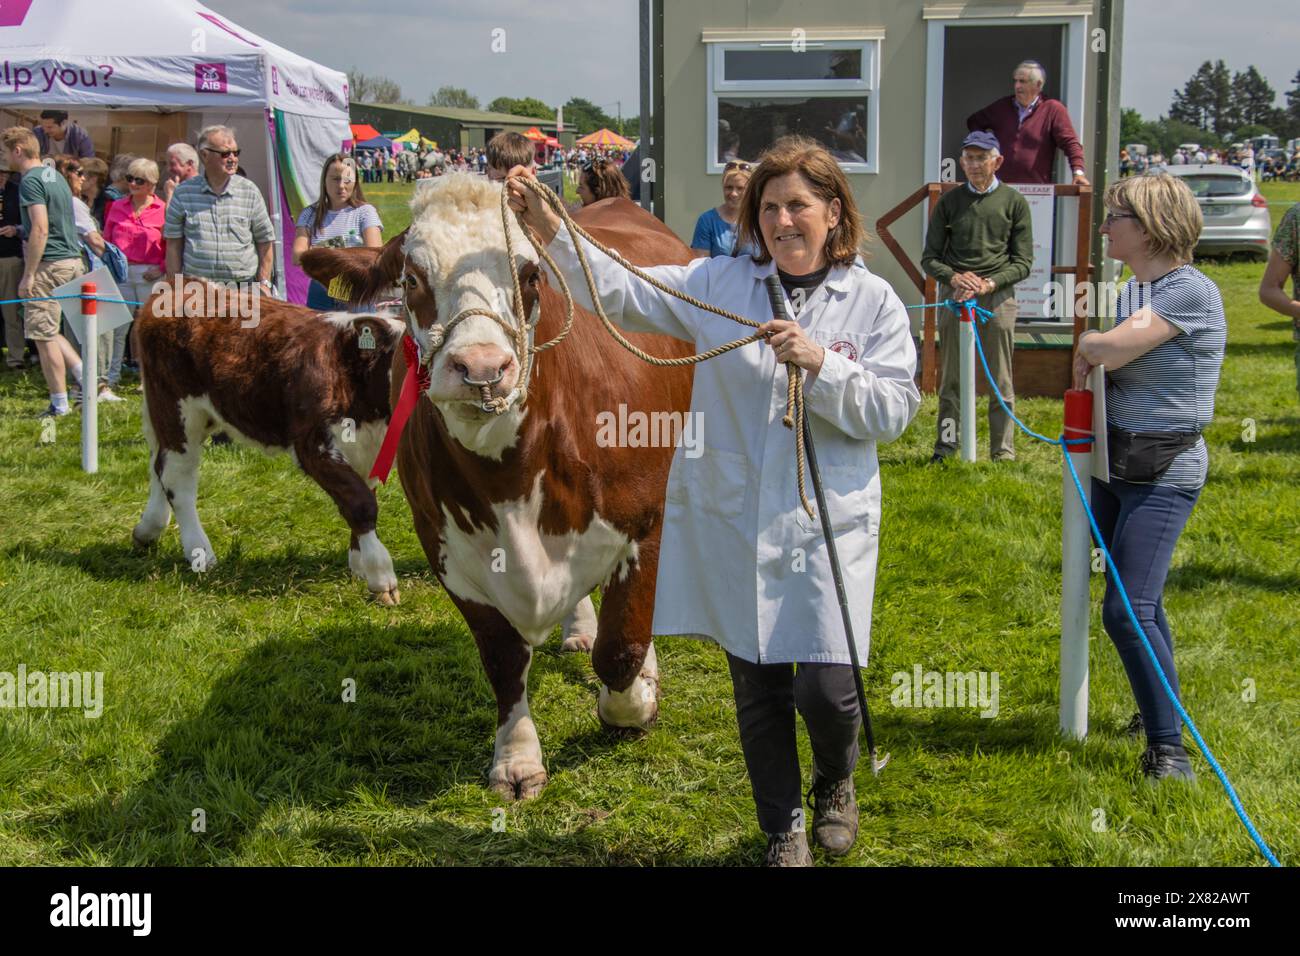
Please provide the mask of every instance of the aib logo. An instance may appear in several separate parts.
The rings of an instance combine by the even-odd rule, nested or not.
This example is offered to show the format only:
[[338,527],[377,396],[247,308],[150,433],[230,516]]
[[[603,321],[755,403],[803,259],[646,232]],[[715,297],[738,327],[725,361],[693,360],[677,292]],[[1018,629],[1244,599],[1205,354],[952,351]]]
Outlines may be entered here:
[[273,93],[277,95],[279,94],[278,69],[275,65],[271,65],[271,73]]
[[226,65],[222,63],[197,63],[195,67],[195,92],[216,93],[227,93],[227,78]]
[[0,4],[0,27],[13,26],[21,26],[34,0],[9,0]]

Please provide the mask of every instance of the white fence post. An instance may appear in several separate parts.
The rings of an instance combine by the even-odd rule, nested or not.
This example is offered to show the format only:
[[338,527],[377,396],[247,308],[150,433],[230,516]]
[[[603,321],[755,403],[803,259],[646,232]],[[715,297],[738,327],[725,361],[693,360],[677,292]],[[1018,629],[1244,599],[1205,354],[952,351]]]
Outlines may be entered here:
[[[1068,465],[1062,457],[1062,568],[1059,718],[1061,733],[1081,740],[1087,735],[1088,707],[1091,537],[1088,519],[1075,487]],[[1093,396],[1091,391],[1070,389],[1065,392],[1065,439],[1093,438],[1092,414]],[[1069,455],[1086,496],[1090,494],[1093,441],[1084,444],[1064,446],[1064,453]]]
[[961,421],[959,451],[962,461],[974,462],[976,458],[975,383],[975,316],[971,306],[963,306],[960,314],[958,344],[960,359],[959,387],[960,393],[960,417]]
[[98,390],[98,356],[97,287],[94,282],[83,282],[81,286],[81,312],[83,319],[82,354],[82,466],[86,473],[98,473],[97,420]]

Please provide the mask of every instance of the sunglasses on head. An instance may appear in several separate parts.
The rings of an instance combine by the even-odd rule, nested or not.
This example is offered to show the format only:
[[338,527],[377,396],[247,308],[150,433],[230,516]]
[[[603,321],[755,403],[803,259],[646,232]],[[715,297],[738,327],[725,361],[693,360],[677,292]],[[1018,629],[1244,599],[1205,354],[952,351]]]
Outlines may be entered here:
[[583,171],[587,171],[598,167],[602,168],[611,161],[604,157],[598,157],[584,163],[582,167]]
[[241,149],[224,150],[219,150],[209,147],[202,147],[207,151],[219,155],[223,160],[232,157],[238,158],[241,153]]
[[737,160],[733,160],[726,163],[723,171],[729,171],[733,169],[737,169],[743,171],[750,171],[753,167],[751,163]]
[[144,185],[149,181],[142,177],[130,176],[128,175],[125,179],[128,184],[137,185]]

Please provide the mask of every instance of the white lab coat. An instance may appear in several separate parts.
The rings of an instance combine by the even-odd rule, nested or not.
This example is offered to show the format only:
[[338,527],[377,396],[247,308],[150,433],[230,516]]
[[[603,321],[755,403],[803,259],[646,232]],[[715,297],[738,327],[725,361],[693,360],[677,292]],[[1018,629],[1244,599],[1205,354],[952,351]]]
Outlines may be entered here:
[[[668,481],[652,633],[705,636],[747,662],[850,662],[837,596],[819,521],[807,517],[797,495],[794,431],[783,426],[788,375],[770,347],[756,342],[695,366],[692,408],[704,452],[690,459],[684,446],[676,448]],[[881,504],[876,442],[894,440],[906,429],[921,401],[915,384],[916,354],[904,305],[886,282],[869,271],[860,258],[851,266],[835,266],[796,317],[812,339],[826,348],[825,364],[804,392],[862,666],[867,666]],[[752,333],[752,329],[693,307],[650,286],[583,240],[603,306],[611,319],[627,330],[662,333],[693,342],[698,352]],[[685,266],[659,266],[645,270],[673,288],[760,322],[772,317],[764,277],[775,272],[774,262],[759,266],[746,256],[698,259]],[[591,308],[590,297],[566,229],[548,247],[581,305]],[[810,477],[806,493],[816,505]]]

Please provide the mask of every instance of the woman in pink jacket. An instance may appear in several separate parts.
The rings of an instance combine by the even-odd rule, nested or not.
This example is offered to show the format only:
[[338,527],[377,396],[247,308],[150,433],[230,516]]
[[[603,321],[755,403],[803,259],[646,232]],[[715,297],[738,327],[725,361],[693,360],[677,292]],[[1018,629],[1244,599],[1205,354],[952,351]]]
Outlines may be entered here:
[[[151,159],[137,158],[129,165],[126,178],[130,194],[110,203],[105,217],[104,238],[122,250],[128,261],[128,280],[120,285],[123,299],[129,302],[144,302],[148,299],[153,283],[163,275],[165,263],[165,244],[162,234],[166,205],[155,193],[159,175],[158,166]],[[108,374],[110,388],[115,386],[120,376],[124,353],[131,322],[115,329],[112,357]]]

